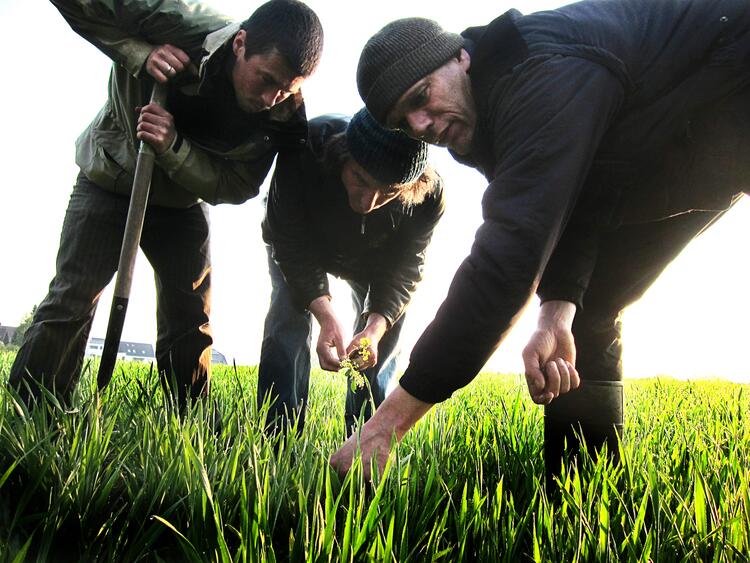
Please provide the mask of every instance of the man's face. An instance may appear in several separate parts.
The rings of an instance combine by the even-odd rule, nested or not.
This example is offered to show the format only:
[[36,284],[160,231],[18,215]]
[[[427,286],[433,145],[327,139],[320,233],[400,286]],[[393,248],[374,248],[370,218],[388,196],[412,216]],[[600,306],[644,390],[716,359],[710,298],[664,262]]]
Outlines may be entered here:
[[373,177],[360,165],[354,159],[350,158],[342,165],[341,178],[347,192],[349,204],[352,210],[359,214],[365,215],[386,204],[398,196],[398,190],[388,191],[387,187]]
[[402,130],[412,137],[423,140],[428,143],[450,148],[458,154],[464,155],[469,152],[477,121],[476,107],[473,99],[468,71],[470,66],[470,55],[462,49],[460,54],[414,84],[398,99],[386,117],[386,124],[389,128]]
[[238,106],[245,112],[254,113],[267,110],[299,91],[305,78],[301,76],[295,76],[288,66],[282,55],[275,49],[263,54],[254,54],[245,59],[245,30],[240,30],[233,40],[233,49],[235,56],[235,61],[232,70],[232,81]]

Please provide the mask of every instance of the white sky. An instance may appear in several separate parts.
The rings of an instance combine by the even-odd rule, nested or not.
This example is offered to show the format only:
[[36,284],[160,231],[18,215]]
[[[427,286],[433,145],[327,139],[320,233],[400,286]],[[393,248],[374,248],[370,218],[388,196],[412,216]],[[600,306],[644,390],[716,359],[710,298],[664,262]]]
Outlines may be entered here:
[[[0,0],[0,21],[6,22],[0,41],[4,56],[0,100],[2,131],[0,153],[3,198],[0,207],[3,259],[0,275],[0,324],[15,325],[45,294],[53,273],[60,228],[75,174],[74,141],[105,101],[109,60],[71,30],[51,4],[16,0]],[[750,303],[746,290],[750,272],[746,249],[750,208],[747,198],[677,259],[640,302],[625,312],[625,370],[628,377],[668,374],[678,377],[721,376],[750,383],[750,363],[744,359]],[[327,113],[353,113],[362,106],[356,90],[355,71],[359,53],[366,40],[390,20],[409,16],[430,17],[456,33],[471,25],[483,25],[512,6],[526,13],[560,4],[554,1],[440,3],[431,1],[340,2],[309,0],[326,28],[325,53],[319,72],[304,86],[309,117]],[[212,207],[213,299],[212,321],[216,348],[241,364],[257,364],[270,287],[259,226],[262,216],[262,196],[241,205]],[[436,231],[428,256],[425,278],[413,300],[402,340],[404,368],[409,350],[440,304],[457,265],[467,253],[481,217],[480,200],[486,183],[478,173],[454,162],[444,150],[432,148],[433,162],[446,181],[447,213]],[[150,265],[139,255],[123,339],[152,342],[155,338],[155,296]],[[522,372],[520,352],[535,324],[536,306],[534,302],[486,368],[498,372]],[[234,0],[214,0],[211,5],[241,20],[256,6]],[[111,298],[111,286],[102,297],[91,335],[104,337]],[[346,319],[351,319],[347,287],[334,283],[334,298]]]

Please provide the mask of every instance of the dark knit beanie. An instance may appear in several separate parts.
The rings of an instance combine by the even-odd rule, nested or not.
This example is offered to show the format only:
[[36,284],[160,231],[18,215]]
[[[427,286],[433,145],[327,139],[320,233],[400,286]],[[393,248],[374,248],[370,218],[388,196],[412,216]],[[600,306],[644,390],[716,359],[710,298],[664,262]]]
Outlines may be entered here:
[[353,159],[359,164],[375,179],[387,185],[410,183],[419,178],[426,168],[428,155],[428,144],[411,138],[399,131],[389,130],[380,126],[364,107],[351,118],[346,131],[347,146]]
[[459,52],[464,44],[463,38],[459,35],[444,31],[435,21],[423,18],[414,17],[397,20],[388,24],[368,40],[360,56],[357,72],[357,84],[359,93],[373,117],[383,124],[387,114],[401,95],[419,80],[442,65]]

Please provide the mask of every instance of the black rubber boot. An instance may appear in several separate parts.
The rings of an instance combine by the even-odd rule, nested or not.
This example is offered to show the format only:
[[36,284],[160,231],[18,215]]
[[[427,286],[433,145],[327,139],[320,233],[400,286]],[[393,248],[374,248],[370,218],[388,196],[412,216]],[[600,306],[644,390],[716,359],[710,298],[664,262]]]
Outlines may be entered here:
[[582,381],[579,389],[559,397],[545,407],[544,438],[545,481],[548,491],[554,490],[556,477],[560,475],[562,465],[566,460],[570,461],[579,453],[582,439],[591,455],[597,455],[606,444],[609,457],[616,463],[619,462],[619,449],[618,442],[623,430],[623,387],[621,382],[599,381]]

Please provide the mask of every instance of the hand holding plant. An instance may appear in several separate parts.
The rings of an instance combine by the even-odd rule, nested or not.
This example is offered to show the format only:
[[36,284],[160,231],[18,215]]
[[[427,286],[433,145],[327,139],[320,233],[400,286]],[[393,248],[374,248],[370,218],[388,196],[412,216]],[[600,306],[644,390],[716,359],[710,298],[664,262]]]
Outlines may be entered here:
[[356,391],[356,389],[364,387],[366,383],[366,379],[360,370],[369,363],[371,352],[370,347],[372,343],[371,338],[363,337],[359,339],[358,346],[347,355],[340,363],[340,369],[349,380],[352,391]]
[[[378,313],[371,312],[368,316],[366,326],[359,332],[353,336],[351,341],[346,348],[346,355],[356,361],[356,367],[361,370],[375,366],[378,362],[378,346],[381,339],[387,331],[388,323],[384,316]],[[366,348],[367,354],[363,354]],[[366,345],[361,344],[366,341]]]

